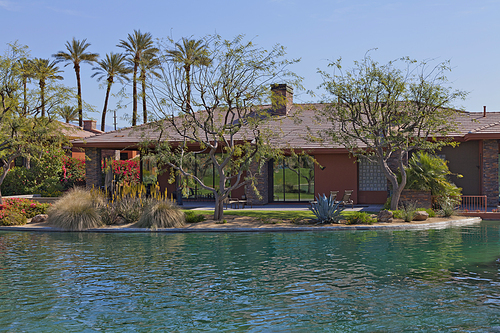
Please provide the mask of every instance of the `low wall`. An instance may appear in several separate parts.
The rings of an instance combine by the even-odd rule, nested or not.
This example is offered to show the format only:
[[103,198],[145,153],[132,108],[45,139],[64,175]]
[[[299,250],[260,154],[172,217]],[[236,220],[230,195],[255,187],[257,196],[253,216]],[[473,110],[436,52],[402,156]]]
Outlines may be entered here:
[[429,191],[415,190],[406,189],[402,191],[399,202],[401,203],[406,201],[409,202],[414,202],[416,203],[418,208],[431,208],[432,206],[432,201],[431,192]]

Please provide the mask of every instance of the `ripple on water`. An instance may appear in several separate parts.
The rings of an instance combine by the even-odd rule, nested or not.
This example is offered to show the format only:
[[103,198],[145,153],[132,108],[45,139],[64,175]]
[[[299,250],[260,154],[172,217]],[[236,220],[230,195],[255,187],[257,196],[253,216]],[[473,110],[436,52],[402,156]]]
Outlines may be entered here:
[[318,233],[200,234],[142,234],[0,233],[0,326],[8,331],[36,331],[41,332],[64,331],[240,331],[330,331],[334,332],[413,331],[487,331],[500,325],[498,310],[500,303],[498,267],[499,247],[499,223],[483,223],[478,226],[427,231],[371,231]]

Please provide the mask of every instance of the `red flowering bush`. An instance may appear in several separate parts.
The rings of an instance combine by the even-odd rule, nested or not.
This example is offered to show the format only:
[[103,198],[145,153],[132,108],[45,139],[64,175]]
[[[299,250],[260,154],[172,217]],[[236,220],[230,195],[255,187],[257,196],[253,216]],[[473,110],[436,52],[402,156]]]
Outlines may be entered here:
[[50,204],[44,204],[33,201],[28,199],[20,198],[4,198],[4,204],[0,206],[0,225],[21,225],[26,224],[28,218],[31,218],[39,214],[45,214],[50,206]]
[[139,161],[133,160],[127,160],[123,161],[119,160],[112,160],[110,165],[108,160],[103,165],[103,173],[109,167],[111,167],[115,181],[119,184],[128,184],[126,185],[139,184],[140,182],[140,170]]
[[64,184],[65,188],[69,188],[75,185],[85,185],[85,161],[75,158],[68,156],[62,156],[62,170],[60,178]]

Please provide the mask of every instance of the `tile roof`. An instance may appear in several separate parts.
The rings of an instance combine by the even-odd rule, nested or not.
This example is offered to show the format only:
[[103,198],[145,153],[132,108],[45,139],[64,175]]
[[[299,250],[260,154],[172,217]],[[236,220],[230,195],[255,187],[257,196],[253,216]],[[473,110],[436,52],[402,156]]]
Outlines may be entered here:
[[[297,117],[283,116],[276,117],[268,126],[276,130],[277,135],[271,141],[282,148],[322,149],[338,149],[343,147],[330,143],[311,142],[308,138],[307,127],[312,128],[318,131],[329,128],[329,124],[316,121],[314,115],[316,110],[324,108],[327,104],[315,103],[309,104],[294,104],[289,113]],[[77,147],[92,147],[114,149],[136,148],[138,144],[146,139],[155,140],[159,139],[159,133],[150,124],[142,125],[104,133],[88,137],[83,140],[74,140],[73,145]],[[459,140],[469,140],[489,138],[500,139],[500,112],[488,112],[484,118],[482,112],[456,111],[455,117],[458,127],[456,132],[449,135]],[[179,140],[180,136],[176,135],[165,126],[165,131],[170,133],[169,139],[173,141]],[[271,106],[262,106],[266,109]]]

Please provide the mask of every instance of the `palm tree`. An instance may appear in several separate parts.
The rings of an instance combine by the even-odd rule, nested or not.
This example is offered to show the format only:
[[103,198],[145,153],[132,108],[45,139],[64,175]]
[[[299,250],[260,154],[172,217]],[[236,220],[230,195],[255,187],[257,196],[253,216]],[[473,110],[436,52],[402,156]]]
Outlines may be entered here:
[[81,41],[77,40],[74,37],[71,42],[66,42],[66,46],[67,52],[60,51],[52,56],[56,58],[57,62],[67,62],[66,66],[72,63],[76,74],[78,94],[77,98],[78,102],[79,122],[79,126],[82,127],[83,125],[83,115],[82,96],[81,91],[80,68],[80,63],[86,63],[91,64],[97,61],[99,55],[96,53],[85,52],[90,45],[90,43],[87,43],[85,38]]
[[211,63],[211,59],[208,56],[208,52],[207,47],[202,40],[198,40],[182,38],[182,43],[175,43],[175,50],[170,50],[166,52],[173,62],[180,64],[184,68],[187,91],[185,107],[185,112],[189,112],[191,107],[190,103],[191,95],[191,81],[190,72],[192,66],[207,66]]
[[141,94],[142,98],[143,108],[143,121],[145,125],[148,121],[147,107],[146,98],[146,78],[149,72],[149,76],[154,76],[160,79],[161,75],[154,70],[160,68],[160,60],[153,54],[149,53],[145,54],[140,64],[140,73],[139,78],[141,82],[142,90]]
[[124,80],[128,80],[130,79],[126,76],[133,71],[126,64],[126,56],[122,54],[111,53],[106,55],[106,58],[97,62],[98,66],[93,68],[92,70],[97,71],[91,76],[93,77],[98,76],[97,79],[99,81],[103,79],[107,79],[107,87],[103,111],[102,112],[101,131],[105,131],[105,119],[110,91],[115,78],[122,84]]
[[58,114],[64,119],[66,123],[69,123],[71,121],[78,120],[78,111],[75,107],[71,106],[64,106],[60,108]]
[[153,44],[153,39],[151,33],[141,33],[140,30],[134,30],[134,33],[128,35],[127,40],[120,40],[120,42],[117,46],[125,49],[129,56],[129,60],[133,65],[133,103],[132,126],[137,126],[137,76],[138,68],[142,59],[147,55],[151,55],[152,58],[159,51]]
[[26,115],[27,111],[27,84],[31,79],[35,78],[34,68],[33,61],[29,59],[25,58],[24,58],[18,61],[18,68],[23,86],[23,115]]
[[33,62],[34,76],[39,82],[41,102],[41,109],[42,113],[41,116],[45,118],[45,88],[47,80],[61,80],[64,78],[58,74],[62,72],[56,64],[55,60],[51,62],[47,59],[34,58]]

